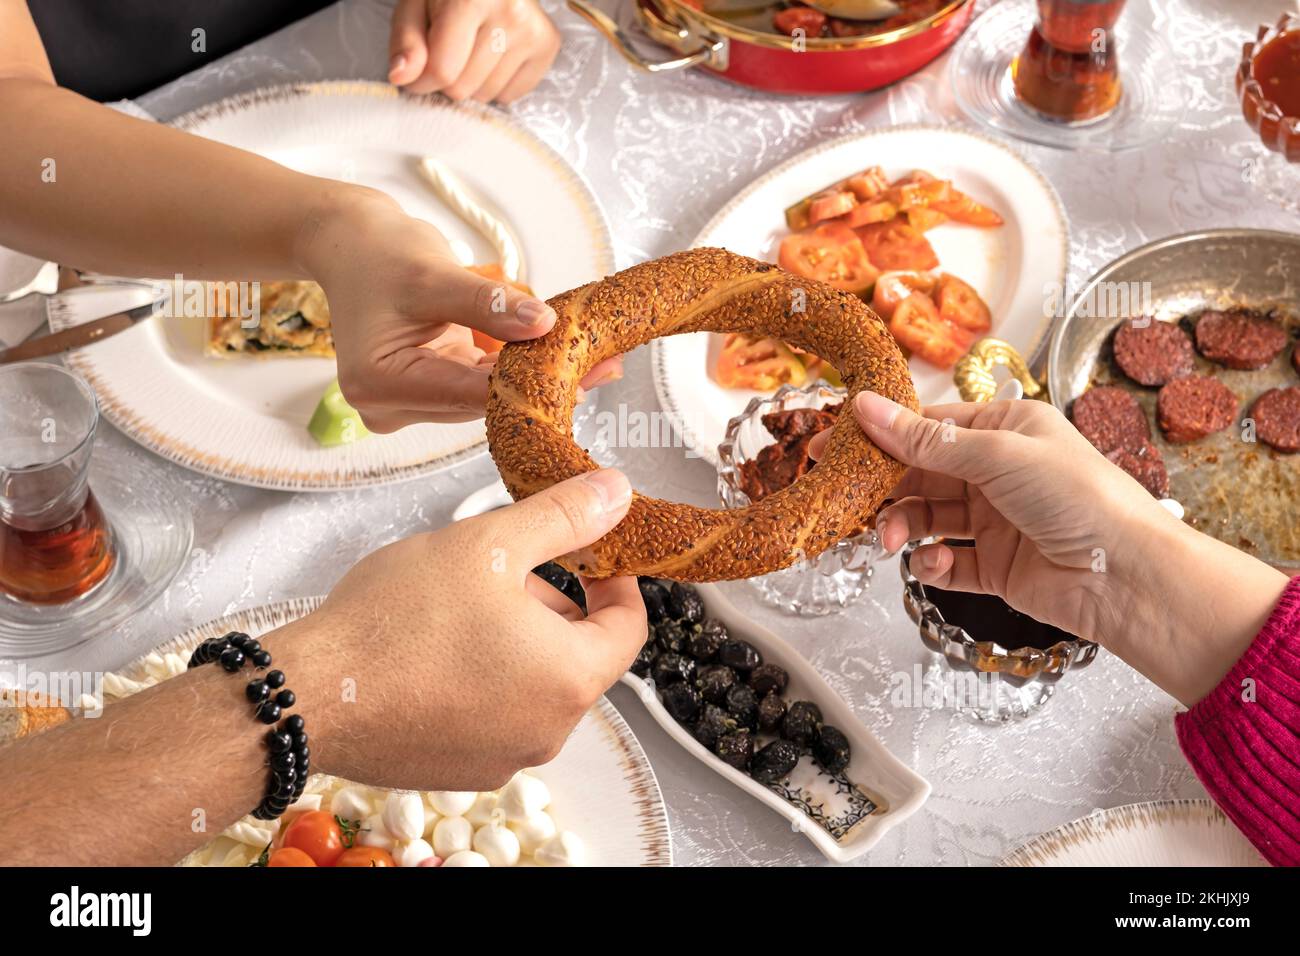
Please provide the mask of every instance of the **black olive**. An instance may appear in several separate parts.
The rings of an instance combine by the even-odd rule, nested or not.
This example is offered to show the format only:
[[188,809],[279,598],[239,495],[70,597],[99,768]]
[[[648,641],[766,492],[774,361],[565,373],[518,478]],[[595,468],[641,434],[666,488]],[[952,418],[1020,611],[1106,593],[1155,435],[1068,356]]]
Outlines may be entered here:
[[717,742],[714,748],[715,754],[726,763],[738,770],[746,770],[753,755],[753,739],[749,731],[742,729],[723,736]]
[[703,705],[703,700],[697,690],[688,684],[682,683],[675,683],[665,689],[661,696],[662,702],[666,710],[680,723],[689,724],[697,718]]
[[659,652],[655,640],[651,639],[645,643],[629,669],[637,676],[644,678],[649,676],[653,664]]
[[532,570],[537,575],[568,597],[585,612],[586,608],[586,601],[585,592],[575,575],[553,562],[548,562]]
[[761,698],[773,693],[779,694],[785,691],[789,680],[789,675],[782,667],[769,663],[764,663],[753,669],[749,676],[748,683]]
[[758,715],[758,699],[751,688],[743,684],[736,684],[727,692],[726,701],[726,708],[728,712],[740,726],[753,729],[757,727]]
[[701,714],[693,730],[695,738],[708,749],[713,750],[719,739],[727,734],[734,732],[737,728],[734,720],[730,719],[723,709],[712,704],[705,704]]
[[651,675],[658,687],[663,688],[675,683],[684,682],[690,683],[694,681],[696,665],[692,659],[677,654],[669,652],[660,654],[653,663],[651,670]]
[[750,764],[750,773],[756,781],[766,784],[773,784],[785,779],[798,763],[800,752],[798,747],[788,741],[778,740],[770,743],[754,754]]
[[651,625],[657,624],[669,617],[669,591],[654,578],[638,578],[638,586],[646,608],[648,620]]
[[708,665],[700,668],[697,679],[697,685],[705,699],[711,703],[721,706],[725,705],[728,691],[739,682],[734,670],[721,665]]
[[687,584],[673,583],[670,590],[670,609],[674,617],[688,623],[700,623],[704,617],[704,604],[695,588]]
[[759,666],[762,662],[761,655],[753,645],[745,641],[739,640],[727,640],[720,646],[717,655],[719,662],[743,673],[747,673]]
[[758,714],[758,725],[760,730],[767,731],[775,731],[780,725],[786,714],[786,706],[784,701],[778,694],[772,693],[763,698],[759,703]]
[[838,773],[848,765],[851,755],[850,743],[845,735],[837,728],[831,725],[823,725],[813,746],[813,755],[819,764],[829,773]]
[[822,724],[822,714],[816,705],[807,701],[799,701],[790,705],[782,723],[781,736],[785,739],[805,748],[813,743]]
[[658,645],[662,651],[680,654],[685,653],[688,645],[688,634],[681,624],[670,620],[660,622],[652,628]]
[[691,636],[688,650],[692,657],[701,662],[713,660],[718,650],[728,637],[724,626],[715,619],[706,619],[700,627],[699,631]]

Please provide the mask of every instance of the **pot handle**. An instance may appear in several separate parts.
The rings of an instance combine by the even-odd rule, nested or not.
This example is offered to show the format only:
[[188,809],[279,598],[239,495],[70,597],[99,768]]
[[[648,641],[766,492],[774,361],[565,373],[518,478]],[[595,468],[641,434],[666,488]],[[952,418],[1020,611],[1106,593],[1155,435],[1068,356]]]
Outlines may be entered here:
[[727,46],[725,38],[695,37],[684,28],[672,31],[677,41],[685,44],[696,38],[702,45],[691,53],[674,59],[656,62],[648,60],[634,48],[628,36],[612,18],[587,0],[567,0],[569,8],[587,20],[609,39],[621,56],[635,67],[653,73],[676,71],[702,64],[718,69],[725,69]]

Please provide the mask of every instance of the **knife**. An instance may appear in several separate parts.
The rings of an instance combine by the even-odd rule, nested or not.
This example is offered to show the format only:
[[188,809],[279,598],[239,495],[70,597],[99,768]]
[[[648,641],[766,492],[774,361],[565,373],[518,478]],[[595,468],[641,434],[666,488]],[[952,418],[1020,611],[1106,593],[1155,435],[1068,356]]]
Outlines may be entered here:
[[0,352],[0,365],[29,360],[61,354],[104,339],[130,328],[141,320],[152,316],[160,303],[151,302],[134,309],[84,323],[65,330],[25,342]]

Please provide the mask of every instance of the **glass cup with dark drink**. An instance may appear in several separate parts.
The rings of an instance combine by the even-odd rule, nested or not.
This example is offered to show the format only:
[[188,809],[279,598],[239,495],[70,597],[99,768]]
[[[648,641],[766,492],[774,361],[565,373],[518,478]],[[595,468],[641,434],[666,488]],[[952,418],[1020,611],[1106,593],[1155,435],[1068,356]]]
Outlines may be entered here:
[[1021,53],[1011,65],[1015,94],[1022,103],[1046,118],[1067,123],[1091,122],[1110,114],[1119,103],[1122,89],[1113,30],[1126,0],[1038,0],[1038,21],[1032,30]]
[[42,606],[66,604],[88,596],[107,580],[117,564],[113,531],[89,487],[88,472],[99,416],[95,395],[83,379],[57,365],[29,363],[0,367],[0,615],[5,601]]
[[[922,584],[910,571],[911,557],[918,545],[912,542],[903,549],[900,559],[905,609],[918,627],[923,644],[939,656],[924,679],[927,685],[925,696],[935,707],[952,710],[980,722],[1004,723],[1029,716],[1045,704],[1068,674],[1090,664],[1097,654],[1097,645],[1020,613],[996,596],[939,589]],[[971,547],[974,542],[946,539],[950,547]]]

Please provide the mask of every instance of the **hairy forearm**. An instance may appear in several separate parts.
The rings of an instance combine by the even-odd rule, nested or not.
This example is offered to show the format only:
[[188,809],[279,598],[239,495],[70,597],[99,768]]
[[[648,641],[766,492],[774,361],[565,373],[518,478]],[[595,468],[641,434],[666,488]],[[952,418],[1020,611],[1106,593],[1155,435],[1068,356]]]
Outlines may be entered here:
[[[254,673],[247,665],[239,674],[227,673],[215,664],[197,668],[123,701],[108,704],[100,717],[75,719],[52,730],[0,748],[0,861],[8,865],[171,865],[253,809],[265,793],[268,775],[265,725],[255,718],[243,690]],[[299,699],[292,713],[303,713],[313,750],[327,750],[331,727],[327,715],[329,696],[322,693],[307,649],[313,644],[310,619],[262,638]]]
[[0,129],[5,129],[6,147],[0,151],[0,245],[75,267],[114,274],[168,277],[181,272],[186,278],[260,280],[310,278],[301,253],[321,221],[363,201],[383,202],[377,193],[357,186],[298,173],[260,156],[157,124],[132,118],[33,77],[0,77]]
[[1133,541],[1132,553],[1121,558],[1122,567],[1109,573],[1121,586],[1118,617],[1123,624],[1101,638],[1104,645],[1188,707],[1205,697],[1223,678],[1261,631],[1288,582],[1287,576],[1255,558],[1171,519],[1153,522]]

